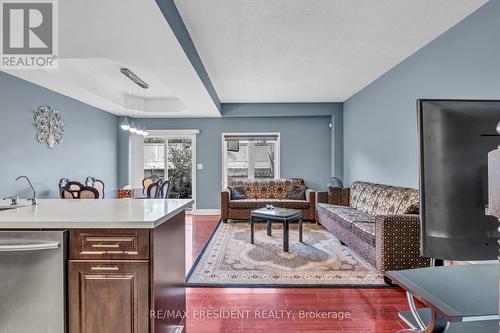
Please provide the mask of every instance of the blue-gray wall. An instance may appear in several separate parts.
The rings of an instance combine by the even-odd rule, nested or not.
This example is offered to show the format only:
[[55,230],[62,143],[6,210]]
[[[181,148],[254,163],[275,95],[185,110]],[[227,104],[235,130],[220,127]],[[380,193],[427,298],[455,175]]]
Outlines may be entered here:
[[[103,111],[2,72],[0,73],[0,197],[15,195],[26,197],[30,194],[24,181],[17,182],[13,180],[20,175],[29,176],[42,197],[57,197],[57,187],[59,179],[63,177],[82,181],[89,175],[101,178],[109,189],[116,189],[117,171],[117,117]],[[33,114],[40,105],[49,105],[61,111],[65,124],[64,143],[51,149],[35,140],[36,131],[33,122]]]
[[344,174],[347,185],[356,180],[363,180],[416,187],[418,186],[417,136],[416,117],[416,100],[420,98],[437,98],[500,99],[500,0],[493,0],[423,48],[344,103]]
[[[245,117],[178,119],[145,119],[139,120],[149,129],[199,129],[200,133],[197,137],[197,163],[203,163],[203,170],[198,170],[197,179],[197,209],[215,209],[220,207],[220,193],[222,181],[222,157],[221,132],[281,132],[281,176],[285,178],[292,177],[303,177],[309,187],[316,189],[324,188],[331,172],[331,130],[328,125],[331,120],[331,115],[326,116],[296,117]],[[120,186],[125,185],[127,180],[128,167],[126,162],[128,158],[128,135],[120,135],[119,172]]]

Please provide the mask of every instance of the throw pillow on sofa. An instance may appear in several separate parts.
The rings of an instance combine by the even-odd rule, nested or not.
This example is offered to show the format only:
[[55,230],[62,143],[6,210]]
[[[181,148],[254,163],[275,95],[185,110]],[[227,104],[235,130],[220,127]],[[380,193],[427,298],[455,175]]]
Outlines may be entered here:
[[300,185],[291,185],[290,187],[289,185],[287,199],[296,200],[306,200],[306,194],[305,196],[306,190],[306,186]]
[[233,200],[237,200],[246,199],[246,191],[244,186],[229,186],[228,188],[230,192],[230,199]]

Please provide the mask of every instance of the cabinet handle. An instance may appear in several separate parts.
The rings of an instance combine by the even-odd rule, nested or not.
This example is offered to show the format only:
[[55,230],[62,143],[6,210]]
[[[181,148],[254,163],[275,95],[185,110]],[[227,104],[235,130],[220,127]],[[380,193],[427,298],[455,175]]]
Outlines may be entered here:
[[105,266],[97,265],[99,266],[95,266],[91,267],[91,270],[109,271],[117,271],[119,270],[119,266],[118,265],[114,266]]
[[104,244],[101,243],[97,244],[92,244],[92,247],[95,248],[119,248],[120,246],[120,244],[119,243],[111,244]]
[[0,245],[0,252],[15,252],[36,251],[47,250],[60,248],[61,244],[58,242],[42,242],[38,243],[34,243],[28,244],[23,243],[17,244],[12,244]]

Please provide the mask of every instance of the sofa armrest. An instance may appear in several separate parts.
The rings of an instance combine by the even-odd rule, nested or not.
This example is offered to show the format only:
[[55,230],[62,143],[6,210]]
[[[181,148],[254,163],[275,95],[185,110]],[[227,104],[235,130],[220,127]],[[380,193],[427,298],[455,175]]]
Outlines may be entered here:
[[342,188],[332,187],[327,191],[316,192],[316,203],[327,203],[340,206],[350,206],[350,188]]
[[315,197],[315,191],[311,189],[307,189],[305,193],[306,201],[312,203],[316,202]]
[[430,258],[420,257],[420,219],[418,215],[390,215],[388,216],[376,216],[376,263],[378,271],[382,272],[393,270],[399,270],[426,267],[430,266]]
[[221,191],[221,217],[224,221],[225,220],[228,218],[229,204],[230,197],[230,193],[228,189],[225,189]]
[[311,189],[307,189],[306,192],[306,200],[309,204],[309,207],[306,212],[305,210],[304,219],[309,220],[316,220],[316,191]]

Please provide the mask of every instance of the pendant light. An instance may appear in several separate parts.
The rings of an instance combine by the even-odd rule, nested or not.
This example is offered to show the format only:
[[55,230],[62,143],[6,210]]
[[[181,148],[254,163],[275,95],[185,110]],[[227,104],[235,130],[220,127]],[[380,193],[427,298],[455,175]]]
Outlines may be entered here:
[[[141,110],[140,103],[140,97],[135,95],[135,85],[132,84],[131,87],[132,93],[129,95],[132,100],[132,110],[138,111],[136,110],[143,111],[146,115],[145,104],[145,89],[149,89],[149,85],[141,79],[133,72],[126,68],[121,68],[120,72],[128,78],[132,82],[142,88],[143,94],[143,110]],[[133,120],[129,123],[128,117],[125,117],[123,121],[120,125],[120,128],[125,131],[128,131],[133,134],[141,135],[145,137],[149,134],[144,126],[138,123]],[[125,108],[127,111],[127,104],[129,104],[127,101],[127,89],[129,81],[126,79],[125,94]],[[134,108],[134,97],[138,97],[137,104],[137,109]]]
[[[146,98],[145,100],[146,90],[148,88],[143,87],[143,103],[143,107],[144,117],[146,114]],[[147,137],[148,133],[145,126],[143,126],[141,130],[141,133],[143,137]]]
[[129,132],[132,133],[137,133],[137,128],[134,121],[132,121],[130,125]]
[[129,118],[125,117],[121,125],[121,129],[126,131],[130,129],[130,125],[128,121],[128,119]]
[[143,135],[143,131],[141,125],[139,125],[136,132],[137,135]]

